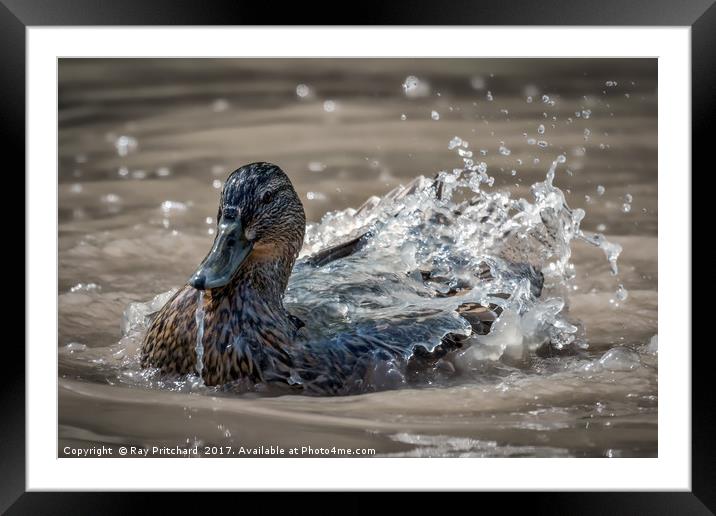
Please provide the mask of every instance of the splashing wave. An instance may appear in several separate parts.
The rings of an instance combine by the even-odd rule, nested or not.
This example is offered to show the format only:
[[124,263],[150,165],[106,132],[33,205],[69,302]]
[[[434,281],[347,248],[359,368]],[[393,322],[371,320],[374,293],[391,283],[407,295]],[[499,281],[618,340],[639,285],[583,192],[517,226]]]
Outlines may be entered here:
[[[514,198],[508,192],[496,189],[484,163],[474,161],[468,143],[457,136],[448,143],[463,161],[463,167],[438,172],[433,180],[422,176],[380,198],[374,196],[359,208],[332,212],[307,227],[304,247],[292,275],[285,298],[286,308],[306,322],[305,344],[296,347],[295,354],[319,346],[342,346],[351,335],[371,338],[401,350],[407,360],[419,345],[431,352],[448,333],[468,336],[467,345],[449,358],[449,369],[467,371],[481,367],[482,362],[504,359],[524,360],[545,344],[557,350],[588,347],[578,321],[572,321],[566,312],[568,284],[577,273],[570,261],[572,241],[581,240],[603,249],[613,273],[617,275],[617,259],[622,248],[599,234],[590,234],[579,229],[586,212],[568,207],[563,192],[553,184],[558,167],[567,160],[561,155],[554,160],[543,181],[532,184],[532,199]],[[469,322],[455,310],[466,302],[498,307],[499,315],[488,335],[473,335]],[[307,259],[318,251],[364,234],[369,236],[357,252],[318,268]],[[386,364],[375,361],[370,382],[373,388],[393,387],[405,383],[405,369],[391,360]],[[146,326],[146,316],[162,305],[155,300],[150,304],[132,303],[124,317],[134,322],[124,330],[125,338],[138,337]],[[535,276],[544,277],[544,289],[535,288]]]

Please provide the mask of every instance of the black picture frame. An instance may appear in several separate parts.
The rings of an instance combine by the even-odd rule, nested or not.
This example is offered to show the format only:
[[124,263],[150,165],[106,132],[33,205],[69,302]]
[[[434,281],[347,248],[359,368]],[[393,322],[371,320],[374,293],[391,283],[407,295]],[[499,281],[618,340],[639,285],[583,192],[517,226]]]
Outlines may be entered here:
[[[498,25],[690,26],[692,39],[692,163],[708,163],[714,140],[713,110],[716,99],[716,6],[712,0],[669,1],[665,0],[603,0],[596,2],[569,0],[512,1],[476,3],[467,0],[418,3],[404,0],[387,2],[363,1],[353,6],[317,2],[282,4],[228,1],[189,0],[181,2],[170,0],[105,2],[97,0],[0,0],[0,54],[3,71],[0,77],[0,134],[5,161],[13,156],[14,170],[25,170],[25,30],[31,26],[142,25]],[[713,514],[716,510],[716,448],[712,439],[716,420],[710,398],[712,390],[707,383],[712,362],[709,358],[710,341],[692,347],[692,492],[656,493],[510,493],[509,509],[520,507],[539,513],[559,514]],[[17,346],[4,356],[12,358],[11,367],[4,367],[4,380],[0,396],[0,510],[13,514],[123,514],[134,512],[147,493],[25,493],[25,369],[21,363],[22,350]],[[187,493],[163,494],[162,511],[169,511],[172,503],[180,504],[182,512],[206,509],[205,501]],[[262,497],[228,494],[212,499],[225,502],[232,500],[241,511],[257,511],[269,504],[266,492]],[[283,500],[270,496],[271,507],[293,511],[310,506],[303,495],[294,495]],[[355,514],[374,510],[373,501],[354,493],[355,500],[341,506]],[[5,179],[19,181],[14,192],[25,191],[24,177],[5,170]],[[683,321],[685,338],[691,339],[691,321]],[[426,496],[414,495],[421,504]],[[26,279],[33,272],[26,269],[23,259]],[[54,170],[47,173],[54,182]],[[481,497],[501,496],[481,493]]]

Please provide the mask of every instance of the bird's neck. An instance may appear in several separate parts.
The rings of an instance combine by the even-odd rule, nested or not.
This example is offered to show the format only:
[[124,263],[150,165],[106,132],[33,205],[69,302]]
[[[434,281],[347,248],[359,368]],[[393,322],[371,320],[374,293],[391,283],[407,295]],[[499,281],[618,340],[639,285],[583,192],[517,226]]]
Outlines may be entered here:
[[228,301],[233,313],[242,313],[251,310],[256,312],[284,318],[283,297],[293,265],[292,259],[278,255],[261,254],[260,252],[251,254],[243,264],[230,283],[225,287],[210,290],[209,297],[217,301],[221,300]]
[[241,267],[234,278],[227,286],[205,291],[200,299],[203,308],[202,319],[205,372],[204,377],[208,384],[215,385],[244,376],[260,382],[268,372],[277,375],[290,376],[291,360],[285,350],[293,343],[297,328],[283,306],[282,298],[293,262],[282,260],[254,260],[248,259]]

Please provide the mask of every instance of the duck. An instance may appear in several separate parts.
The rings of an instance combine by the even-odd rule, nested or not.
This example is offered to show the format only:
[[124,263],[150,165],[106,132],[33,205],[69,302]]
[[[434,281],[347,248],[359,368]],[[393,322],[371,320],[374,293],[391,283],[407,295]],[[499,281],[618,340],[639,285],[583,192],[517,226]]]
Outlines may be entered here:
[[[288,176],[279,166],[266,162],[257,162],[242,166],[231,173],[222,188],[216,220],[215,238],[210,250],[184,286],[173,295],[151,319],[140,346],[140,366],[152,368],[165,375],[190,375],[196,372],[205,386],[268,386],[309,395],[340,395],[379,389],[369,378],[376,373],[376,364],[399,364],[410,372],[428,368],[449,353],[464,346],[470,335],[448,334],[431,351],[423,346],[386,342],[374,335],[347,335],[325,346],[307,341],[302,320],[285,308],[284,297],[290,277],[304,243],[306,216],[301,200]],[[372,237],[369,230],[344,242],[319,251],[303,259],[304,266],[321,267],[356,253]],[[500,314],[500,306],[463,303],[456,310],[470,324],[473,334],[486,335]],[[531,269],[533,283],[539,292],[542,278]],[[489,268],[485,267],[477,276],[489,278]],[[419,271],[425,281],[431,277],[431,271]],[[440,196],[441,184],[434,180],[435,193]],[[455,290],[440,295],[456,295]]]

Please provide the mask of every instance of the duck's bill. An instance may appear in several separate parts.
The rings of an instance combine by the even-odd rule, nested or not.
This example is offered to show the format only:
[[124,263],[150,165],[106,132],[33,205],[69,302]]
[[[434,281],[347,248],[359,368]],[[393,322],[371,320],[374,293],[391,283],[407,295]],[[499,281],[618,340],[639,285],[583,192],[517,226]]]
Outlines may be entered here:
[[241,223],[237,221],[227,222],[222,221],[217,228],[217,234],[211,250],[187,283],[196,289],[203,290],[222,287],[228,284],[251,251],[252,243],[245,238]]

